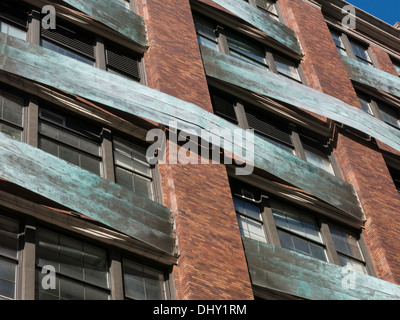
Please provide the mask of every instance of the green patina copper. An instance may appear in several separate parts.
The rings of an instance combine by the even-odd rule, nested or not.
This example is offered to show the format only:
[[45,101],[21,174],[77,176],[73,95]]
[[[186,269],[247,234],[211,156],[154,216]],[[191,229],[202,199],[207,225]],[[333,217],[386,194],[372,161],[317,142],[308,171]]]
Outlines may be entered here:
[[[198,133],[203,129],[210,134],[210,142],[213,137],[221,138],[221,130],[226,129],[232,132],[239,129],[243,132],[241,137],[246,137],[244,131],[233,124],[195,105],[121,77],[87,65],[36,45],[31,44],[3,34],[0,38],[0,69],[68,92],[116,109],[169,126],[173,120],[175,128],[186,131],[194,131]],[[257,136],[252,135],[256,148],[254,155],[247,149],[245,157],[238,153],[239,157],[245,158],[259,167],[333,205],[357,219],[362,219],[362,213],[351,185],[317,167],[290,154]],[[234,146],[239,146],[239,142],[235,140],[233,136],[228,137],[224,135],[222,139],[217,139],[217,145],[234,154]]]
[[306,299],[315,300],[396,300],[400,299],[400,286],[385,281],[371,276],[355,272],[354,277],[347,272],[341,267],[336,265],[318,260],[302,254],[269,244],[246,238],[243,238],[243,242],[251,279],[253,285],[262,288],[275,290],[283,293]]
[[144,20],[142,17],[118,4],[116,0],[62,0],[63,2],[88,15],[114,30],[127,37],[140,46],[146,46],[146,30]]
[[349,75],[350,79],[354,81],[368,86],[374,88],[379,89],[395,96],[400,97],[400,77],[391,74],[381,70],[374,67],[344,56],[342,56],[342,60],[344,63]]
[[118,185],[49,154],[39,149],[13,139],[1,133],[0,138],[0,176],[5,179],[63,205],[75,211],[94,219],[166,253],[172,255],[175,247],[170,220],[170,213],[169,209],[146,198],[140,197]]
[[266,34],[298,55],[302,54],[301,48],[296,35],[294,31],[282,23],[272,18],[266,13],[252,6],[248,3],[242,0],[212,0],[217,4],[226,9]]
[[273,73],[264,68],[252,65],[230,56],[202,46],[201,51],[205,69],[207,76],[215,78],[239,87],[244,88],[297,107],[326,117],[349,126],[375,138],[400,151],[400,131],[371,116],[360,109],[347,104],[345,102],[279,75]]

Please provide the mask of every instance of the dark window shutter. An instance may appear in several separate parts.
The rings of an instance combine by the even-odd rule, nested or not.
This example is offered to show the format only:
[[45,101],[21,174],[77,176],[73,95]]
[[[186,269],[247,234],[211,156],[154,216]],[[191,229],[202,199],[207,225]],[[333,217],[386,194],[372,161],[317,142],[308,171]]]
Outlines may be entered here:
[[139,58],[138,54],[132,51],[124,49],[114,45],[106,44],[106,52],[107,66],[110,68],[134,78],[139,81],[140,80],[139,63]]
[[328,144],[328,138],[318,138],[320,139],[310,137],[310,136],[300,133],[300,139],[302,143],[304,149],[317,155],[321,157],[328,158],[329,151]]
[[236,124],[238,123],[234,109],[233,105],[233,101],[220,95],[213,93],[211,95],[214,110],[215,114],[227,119],[227,120]]
[[27,21],[29,9],[21,4],[22,3],[15,4],[15,1],[6,1],[2,0],[0,4],[0,18],[5,20],[5,21],[13,23],[26,29],[27,25]]
[[94,50],[94,37],[82,35],[82,32],[78,32],[67,26],[57,23],[57,28],[53,30],[51,29],[41,29],[42,37],[57,44],[61,45],[76,52],[86,56],[94,60],[95,55]]
[[248,123],[250,128],[254,129],[255,131],[284,144],[288,145],[293,146],[290,134],[289,125],[282,122],[272,117],[270,117],[258,111],[251,109],[246,109],[246,115]]

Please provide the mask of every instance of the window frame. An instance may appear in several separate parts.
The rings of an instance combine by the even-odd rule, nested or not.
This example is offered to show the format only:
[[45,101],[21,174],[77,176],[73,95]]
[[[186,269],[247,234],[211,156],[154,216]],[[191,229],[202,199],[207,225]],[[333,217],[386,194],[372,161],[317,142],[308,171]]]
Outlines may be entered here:
[[[267,192],[235,179],[232,175],[229,178],[233,197],[239,195],[233,190],[244,190],[252,192],[258,196],[261,200],[254,200],[254,203],[258,203],[261,207],[264,231],[268,243],[275,246],[282,247],[278,231],[279,227],[276,225],[271,202],[277,202],[292,207],[300,212],[315,218],[322,240],[323,245],[326,251],[327,263],[331,263],[342,267],[339,259],[337,247],[335,247],[330,228],[331,227],[339,228],[357,236],[357,242],[362,256],[364,260],[360,261],[364,264],[367,276],[368,275],[376,277],[376,272],[362,233],[361,232],[361,228],[358,230],[353,227],[348,226],[343,223],[336,221],[331,218],[326,217],[320,213],[315,212],[309,209],[303,208],[299,205],[291,202],[287,199],[283,199],[274,195],[272,196]],[[312,259],[319,261],[316,257]],[[249,202],[252,199],[246,198]],[[350,257],[354,260],[358,260],[352,257]]]
[[[74,17],[67,14],[60,14],[57,10],[57,21],[62,21],[60,24],[75,31],[80,35],[83,34],[89,36],[91,41],[93,39],[93,50],[94,54],[93,58],[89,58],[87,54],[79,52],[79,50],[73,49],[66,44],[52,41],[42,36],[41,20],[43,15],[33,5],[26,8],[29,12],[26,22],[26,41],[40,46],[43,39],[44,40],[81,57],[93,61],[93,66],[107,71],[106,60],[106,55],[104,42],[109,42],[114,46],[123,48],[126,51],[132,51],[137,57],[137,66],[139,78],[124,75],[133,81],[137,81],[142,84],[147,85],[143,57],[145,49],[140,47],[110,33],[109,37],[104,30],[101,30],[100,34],[96,28],[97,22],[90,23],[86,26],[78,25]],[[130,0],[130,9],[128,10],[136,11],[136,4],[134,0]],[[13,23],[13,21],[9,19],[4,19],[9,23],[21,27],[18,23]]]
[[[373,116],[391,126],[399,130],[400,130],[400,108],[396,106],[390,105],[389,103],[382,101],[371,95],[361,91],[362,90],[356,90],[357,95],[359,99],[368,100],[369,106],[371,113],[365,112]],[[397,126],[393,124],[389,123],[384,119],[383,112],[381,109],[380,105],[384,105],[383,106],[388,108],[394,112],[395,114],[396,112],[397,120]],[[364,112],[366,111],[363,108]],[[362,105],[361,103],[360,101],[360,105]]]
[[[287,121],[287,126],[292,144],[290,146],[281,141],[276,141],[272,138],[270,138],[263,134],[258,134],[259,136],[266,137],[267,140],[271,140],[276,143],[280,144],[280,145],[293,150],[292,154],[307,162],[307,158],[305,152],[304,142],[302,142],[301,136],[303,136],[316,140],[317,137],[325,138],[311,131],[311,130],[302,128],[283,118],[278,117],[267,110],[258,107],[223,91],[210,86],[209,88],[210,96],[217,96],[221,97],[227,101],[231,101],[233,104],[233,109],[235,113],[238,126],[244,130],[251,129],[249,125],[246,113],[246,106],[249,111],[251,109],[256,111],[263,115],[271,116],[271,118],[277,119],[285,123],[285,126]],[[323,148],[321,144],[318,149],[325,155],[327,160],[330,162],[333,175],[343,180],[342,174],[332,150],[331,146]],[[213,108],[215,111],[215,105],[212,97]],[[234,119],[227,119],[227,122]]]
[[[262,49],[263,53],[262,57],[265,61],[265,65],[262,63],[246,55],[249,60],[254,60],[254,64],[264,67],[268,70],[272,72],[302,84],[306,85],[306,79],[301,66],[301,62],[269,46],[243,34],[232,28],[223,25],[210,18],[207,17],[200,13],[194,12],[193,16],[195,25],[200,21],[202,21],[213,29],[215,40],[209,40],[213,42],[216,42],[218,51],[231,56],[231,48],[229,47],[228,36],[229,34],[236,35],[240,38],[243,38],[248,43],[252,43]],[[278,57],[282,60],[288,61],[292,64],[297,65],[296,69],[297,71],[298,77],[291,77],[280,72],[279,72],[275,62],[274,56]],[[196,29],[196,34],[198,38],[203,36]]]
[[[108,181],[115,182],[115,172],[113,146],[113,137],[118,137],[141,149],[146,149],[151,143],[121,132],[117,129],[111,128],[86,117],[81,118],[73,111],[65,109],[61,106],[56,106],[52,103],[28,93],[15,89],[9,85],[5,85],[0,92],[9,95],[15,96],[25,100],[25,105],[23,108],[23,132],[21,141],[29,144],[34,147],[39,148],[39,121],[40,108],[49,109],[56,114],[66,115],[67,117],[79,119],[79,123],[88,124],[88,128],[94,126],[98,128],[100,132],[99,141],[100,149],[99,154],[96,158],[101,159],[100,164],[100,176]],[[151,166],[153,198],[151,200],[162,204],[163,199],[159,172],[158,167],[158,163]],[[63,130],[74,132],[64,127],[59,127]],[[58,142],[64,145],[68,145],[62,142]]]
[[[76,226],[79,230],[79,225],[85,225],[90,228],[91,222],[79,222],[80,218],[72,218],[68,215],[58,213],[56,220],[46,218],[46,209],[39,205],[33,205],[39,209],[29,216],[21,211],[16,211],[0,205],[0,216],[17,221],[19,226],[18,261],[16,276],[16,290],[15,299],[9,300],[36,300],[36,276],[38,268],[36,262],[36,237],[37,229],[43,229],[74,240],[78,241],[105,251],[109,284],[110,300],[124,300],[122,260],[127,259],[133,262],[155,270],[162,274],[164,279],[165,293],[165,300],[170,300],[175,299],[175,289],[173,284],[172,271],[172,265],[168,265],[152,259],[116,246],[112,243],[103,242],[102,239],[106,233],[101,236],[94,238],[76,231],[72,231],[71,226]],[[74,222],[75,219],[79,220]]]
[[[336,48],[340,49],[333,39],[333,33],[340,38],[343,47],[339,47],[346,52],[346,56],[352,59],[360,62],[360,59],[367,63],[363,63],[377,68],[377,64],[369,44],[359,39],[357,39],[347,35],[346,33],[341,30],[335,28],[329,27],[332,39],[334,41]],[[367,54],[368,60],[365,59],[356,55],[353,48],[353,44],[358,45],[365,46],[365,53]],[[340,52],[337,53],[341,54]]]

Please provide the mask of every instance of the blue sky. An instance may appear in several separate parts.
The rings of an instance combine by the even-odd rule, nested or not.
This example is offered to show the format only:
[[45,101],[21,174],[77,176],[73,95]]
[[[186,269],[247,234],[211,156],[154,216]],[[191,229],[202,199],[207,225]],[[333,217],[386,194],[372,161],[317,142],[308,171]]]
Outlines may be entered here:
[[373,0],[348,0],[346,1],[361,9],[369,13],[390,24],[393,25],[398,21],[400,22],[400,0],[379,0],[381,1]]

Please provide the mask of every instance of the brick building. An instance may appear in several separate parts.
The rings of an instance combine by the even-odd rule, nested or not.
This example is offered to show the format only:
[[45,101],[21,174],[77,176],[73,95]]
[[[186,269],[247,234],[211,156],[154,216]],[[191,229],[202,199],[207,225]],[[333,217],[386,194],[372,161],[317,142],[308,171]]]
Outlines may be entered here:
[[[341,0],[190,0],[130,0],[79,1],[5,0],[0,3],[0,153],[0,299],[167,299],[188,300],[211,299],[395,299],[400,297],[400,153],[400,30],[361,10],[350,16],[341,9],[349,4]],[[213,164],[147,162],[146,152],[154,141],[146,139],[148,131],[157,128],[164,131],[168,139],[159,142],[157,152],[173,160],[175,147],[184,147],[185,139],[175,139],[188,129],[238,128],[255,130],[254,171],[249,175],[234,174],[238,162]],[[44,5],[55,7],[56,29],[51,28],[52,14]],[[343,17],[355,20],[356,28],[345,28]],[[195,155],[201,161],[211,150]]]

